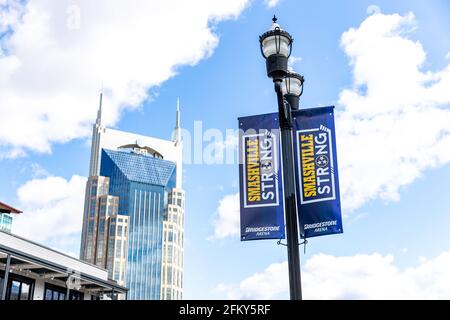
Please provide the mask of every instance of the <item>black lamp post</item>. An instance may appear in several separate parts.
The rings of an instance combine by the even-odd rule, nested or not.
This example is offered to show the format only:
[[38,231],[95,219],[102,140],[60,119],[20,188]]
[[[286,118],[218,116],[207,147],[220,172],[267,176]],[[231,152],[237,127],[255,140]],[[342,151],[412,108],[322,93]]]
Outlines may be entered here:
[[298,83],[304,84],[298,76],[287,78],[288,74],[288,59],[291,53],[293,40],[291,36],[288,32],[282,30],[277,23],[277,18],[274,16],[272,25],[269,31],[260,36],[260,44],[262,54],[266,60],[267,70],[268,76],[273,79],[277,95],[282,147],[284,193],[284,201],[286,220],[286,232],[288,255],[290,294],[291,300],[302,300],[300,264],[298,229],[294,168],[292,136],[292,125],[291,104],[285,99],[283,91],[287,94],[291,94],[294,99],[290,99],[297,109],[299,98],[302,92],[298,90]]

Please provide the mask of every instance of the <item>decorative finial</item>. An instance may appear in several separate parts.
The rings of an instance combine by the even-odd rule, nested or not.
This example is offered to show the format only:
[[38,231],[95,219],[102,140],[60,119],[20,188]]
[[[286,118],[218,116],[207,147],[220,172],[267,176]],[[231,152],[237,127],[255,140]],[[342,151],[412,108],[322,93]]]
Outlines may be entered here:
[[277,20],[276,15],[274,15],[272,19],[273,23],[277,23],[277,22],[278,18]]

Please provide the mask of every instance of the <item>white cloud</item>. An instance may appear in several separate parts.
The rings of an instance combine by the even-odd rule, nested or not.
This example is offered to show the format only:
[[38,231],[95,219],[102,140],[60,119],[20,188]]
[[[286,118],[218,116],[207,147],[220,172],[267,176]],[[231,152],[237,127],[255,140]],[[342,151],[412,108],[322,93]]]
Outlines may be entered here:
[[227,299],[238,300],[236,299],[249,300],[271,300],[279,298],[281,299],[285,299],[288,288],[288,278],[287,274],[288,270],[288,265],[286,261],[282,263],[276,263],[272,264],[262,272],[257,273],[241,281],[239,285],[230,285],[222,283],[215,287],[214,291],[225,294]]
[[[20,3],[14,0],[0,0],[0,34],[8,31],[9,26],[13,25],[17,23],[20,17],[21,7]],[[0,56],[2,51],[0,46]]]
[[79,245],[84,203],[84,198],[86,179],[80,176],[75,175],[69,180],[59,177],[52,176],[41,179],[34,179],[27,182],[18,189],[17,194],[19,201],[19,207],[24,212],[14,219],[13,228],[13,233],[17,234],[31,240],[65,251],[75,251]]
[[213,220],[214,234],[208,239],[212,240],[216,240],[223,239],[229,237],[238,237],[240,233],[240,222],[239,193],[231,195],[227,195],[220,200],[215,219]]
[[367,8],[366,13],[369,15],[381,13],[381,10],[379,6],[375,5],[369,5]]
[[[304,299],[450,299],[450,287],[446,284],[450,283],[450,252],[445,252],[437,257],[428,261],[424,261],[418,266],[400,270],[394,263],[394,257],[390,255],[383,256],[379,254],[338,257],[322,254],[315,255],[306,261],[302,272],[303,292]],[[237,285],[220,284],[214,290],[224,293],[228,299],[263,299],[288,298],[288,267],[287,262],[271,264],[266,270],[246,278]]]
[[0,41],[0,112],[2,116],[2,125],[0,129],[0,149],[10,157],[22,156],[25,150],[51,152],[51,143],[63,143],[75,138],[89,136],[91,123],[95,118],[99,87],[103,81],[105,92],[105,120],[110,126],[117,122],[122,111],[135,109],[152,96],[151,90],[176,74],[181,66],[197,64],[201,60],[210,56],[218,44],[219,38],[214,32],[215,26],[221,21],[237,17],[248,4],[249,0],[225,0],[215,1],[203,0],[185,1],[181,0],[159,1],[134,0],[132,4],[117,0],[78,1],[74,1],[30,0],[23,5],[19,0],[5,0],[0,3],[0,33],[11,29]]
[[264,0],[265,4],[267,8],[273,8],[278,5],[281,0]]
[[39,164],[37,163],[33,163],[31,164],[32,178],[41,178],[45,177],[50,176],[49,172]]
[[450,101],[450,65],[438,72],[427,72],[423,70],[426,54],[421,44],[408,38],[408,34],[415,30],[415,16],[410,13],[403,16],[396,14],[390,15],[378,14],[370,16],[357,28],[352,28],[343,34],[341,43],[353,69],[354,83],[353,88],[344,90],[340,93],[339,108],[336,121],[343,207],[346,213],[360,207],[368,201],[379,198],[386,201],[398,201],[400,188],[409,184],[421,176],[424,170],[440,167],[450,162],[450,109],[444,108]]
[[294,72],[295,72],[295,70],[294,66],[303,60],[301,59],[303,58],[291,55],[288,61],[288,67],[289,71]]

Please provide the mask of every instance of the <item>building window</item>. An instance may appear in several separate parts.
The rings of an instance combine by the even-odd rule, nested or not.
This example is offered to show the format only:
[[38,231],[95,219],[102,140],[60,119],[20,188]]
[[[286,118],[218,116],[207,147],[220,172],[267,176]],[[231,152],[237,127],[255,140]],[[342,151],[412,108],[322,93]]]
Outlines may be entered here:
[[[46,283],[45,285],[45,289],[44,300],[65,300],[66,298],[66,291],[67,289],[53,285]],[[69,300],[83,300],[84,298],[84,294],[78,291],[73,290],[69,290]]]
[[90,220],[89,222],[88,229],[88,233],[91,234],[94,232],[94,220]]
[[121,246],[122,244],[120,240],[117,240],[116,243],[116,258],[120,258],[121,256]]
[[118,226],[117,230],[117,234],[118,236],[122,236],[122,232],[123,228],[122,226]]
[[95,216],[95,208],[96,210],[95,206],[95,202],[93,201],[91,201],[90,210],[90,216],[93,217]]
[[[6,295],[6,300],[32,300],[32,293],[34,281],[30,279],[16,275],[10,274]],[[3,281],[4,283],[3,277],[0,282],[3,288]]]
[[7,225],[11,225],[12,223],[12,217],[8,215],[3,215],[3,223]]
[[114,237],[115,235],[115,224],[111,224],[110,226],[109,235],[110,237]]
[[170,262],[172,261],[173,250],[173,246],[172,245],[168,245],[167,261]]
[[96,196],[97,192],[97,190],[96,185],[93,185],[91,189],[90,195],[93,197]]
[[11,287],[10,290],[10,295],[9,300],[20,300],[20,291],[21,283],[18,281],[12,281]]
[[102,218],[102,220],[100,220],[99,227],[99,231],[100,233],[104,233],[105,222]]
[[168,267],[167,270],[167,282],[170,286],[172,283],[172,267]]
[[91,259],[92,252],[92,248],[88,243],[88,247],[86,249],[86,259]]
[[21,287],[20,300],[29,300],[30,294],[30,285],[26,283],[22,283]]
[[114,255],[114,241],[113,239],[108,241],[108,257],[112,258]]
[[47,300],[65,300],[65,292],[61,291],[52,290],[50,289],[46,289],[45,292],[44,299]]
[[69,296],[69,300],[73,300],[78,301],[84,300],[84,294],[80,292],[73,290],[71,290]]
[[105,241],[101,240],[99,242],[98,240],[97,247],[97,258],[101,258],[103,257],[104,249],[104,242]]
[[0,213],[0,230],[7,231],[5,232],[10,232],[11,230],[12,222],[12,218],[10,215],[6,214],[4,214]]

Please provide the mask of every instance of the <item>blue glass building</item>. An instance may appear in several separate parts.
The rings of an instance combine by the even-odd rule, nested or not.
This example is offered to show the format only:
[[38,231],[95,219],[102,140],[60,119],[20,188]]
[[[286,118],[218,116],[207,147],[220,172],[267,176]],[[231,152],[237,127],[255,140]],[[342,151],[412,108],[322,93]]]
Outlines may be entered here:
[[127,272],[126,286],[129,288],[128,299],[147,300],[155,300],[160,299],[163,237],[163,227],[164,215],[167,205],[168,194],[176,185],[176,163],[149,155],[138,154],[130,152],[101,149],[100,175],[110,178],[109,194],[119,197],[119,214],[129,216],[129,222]]

